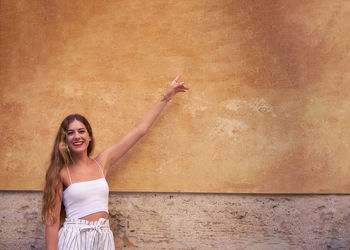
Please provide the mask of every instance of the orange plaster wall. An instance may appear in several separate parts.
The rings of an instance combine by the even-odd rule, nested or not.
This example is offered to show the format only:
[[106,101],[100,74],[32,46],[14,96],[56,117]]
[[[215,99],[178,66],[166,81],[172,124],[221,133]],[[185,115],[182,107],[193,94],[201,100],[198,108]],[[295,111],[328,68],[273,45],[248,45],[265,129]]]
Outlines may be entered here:
[[350,1],[228,1],[159,1],[16,1],[1,1],[1,47],[0,130],[2,141],[0,145],[0,190],[38,190],[42,188],[50,153],[59,124],[66,115],[77,112],[87,117],[93,127],[97,143],[95,154],[116,142],[151,108],[176,74],[181,73],[191,89],[188,93],[177,96],[165,109],[150,131],[116,166],[109,179],[111,190],[128,191],[235,192],[244,193],[350,193],[350,158],[348,152],[350,141],[349,119],[350,115]]

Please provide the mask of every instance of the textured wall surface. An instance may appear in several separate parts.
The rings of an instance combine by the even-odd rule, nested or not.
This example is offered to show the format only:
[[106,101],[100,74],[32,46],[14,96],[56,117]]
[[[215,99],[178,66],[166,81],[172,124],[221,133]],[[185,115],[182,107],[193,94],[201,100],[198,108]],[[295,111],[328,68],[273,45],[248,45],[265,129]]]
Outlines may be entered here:
[[181,72],[191,89],[189,93],[179,96],[169,104],[150,132],[120,163],[110,179],[111,189],[121,191],[165,191],[263,193],[350,193],[350,129],[350,35],[350,2],[345,0],[336,1],[306,0],[301,1],[205,0],[155,1],[128,0],[116,1],[2,0],[0,10],[1,46],[0,69],[0,131],[2,139],[0,151],[0,189],[15,190],[39,190],[43,187],[44,176],[55,134],[62,119],[70,113],[82,113],[91,121],[97,141],[96,153],[118,141],[158,99],[174,76]]
[[[320,250],[341,249],[346,250],[350,249],[350,195],[243,195],[221,194],[191,194],[169,193],[116,193],[112,192],[109,205],[111,227],[113,231],[118,249],[218,249],[285,250],[296,249]],[[7,192],[1,191],[0,196],[0,249],[4,250],[21,249],[44,249],[44,229],[40,222],[40,212],[41,192]]]

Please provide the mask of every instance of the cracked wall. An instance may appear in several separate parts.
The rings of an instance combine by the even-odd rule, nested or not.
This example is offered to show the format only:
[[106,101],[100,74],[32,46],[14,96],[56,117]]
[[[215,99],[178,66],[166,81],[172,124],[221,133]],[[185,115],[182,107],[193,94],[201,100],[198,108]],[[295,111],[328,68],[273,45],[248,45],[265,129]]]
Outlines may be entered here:
[[[165,193],[121,193],[111,192],[110,197],[109,208],[111,229],[114,235],[117,249],[221,249],[237,250],[256,249],[269,250],[273,249],[334,250],[349,249],[350,245],[350,195],[244,195],[222,194],[187,194]],[[1,191],[0,196],[0,249],[6,250],[19,249],[44,249],[44,229],[40,221],[40,214],[41,192],[7,192]]]

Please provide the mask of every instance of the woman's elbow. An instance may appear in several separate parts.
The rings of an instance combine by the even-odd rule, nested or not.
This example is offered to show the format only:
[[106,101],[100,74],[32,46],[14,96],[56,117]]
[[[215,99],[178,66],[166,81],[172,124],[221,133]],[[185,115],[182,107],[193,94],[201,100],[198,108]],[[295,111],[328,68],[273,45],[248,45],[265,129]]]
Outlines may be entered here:
[[140,125],[139,125],[135,128],[137,129],[137,133],[138,133],[140,137],[142,137],[147,134],[148,130],[148,128],[144,126]]

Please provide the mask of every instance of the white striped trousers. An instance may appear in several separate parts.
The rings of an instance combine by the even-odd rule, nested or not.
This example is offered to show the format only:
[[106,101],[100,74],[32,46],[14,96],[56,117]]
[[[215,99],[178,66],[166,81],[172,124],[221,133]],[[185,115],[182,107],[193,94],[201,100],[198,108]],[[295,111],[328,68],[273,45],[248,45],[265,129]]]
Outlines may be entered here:
[[78,219],[70,218],[66,218],[63,227],[59,230],[58,239],[58,250],[115,250],[114,242],[113,238],[113,234],[109,226],[109,220],[107,219],[101,218],[97,221],[90,221]]

